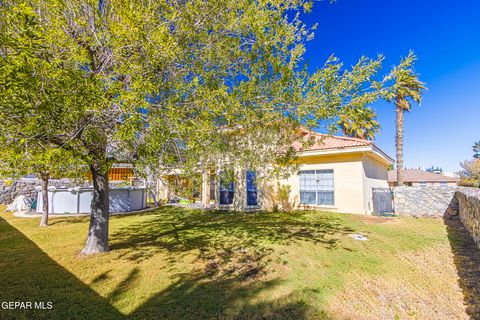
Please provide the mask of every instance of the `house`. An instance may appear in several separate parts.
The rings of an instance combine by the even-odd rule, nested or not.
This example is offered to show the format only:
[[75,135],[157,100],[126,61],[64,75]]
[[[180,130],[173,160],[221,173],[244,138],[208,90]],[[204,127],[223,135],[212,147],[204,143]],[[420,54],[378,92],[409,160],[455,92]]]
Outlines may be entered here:
[[131,182],[135,177],[133,167],[133,165],[128,163],[114,163],[109,170],[108,177],[109,181],[129,181]]
[[316,141],[313,145],[305,149],[298,143],[294,146],[298,151],[300,166],[299,172],[278,183],[291,186],[291,198],[295,208],[306,206],[324,209],[331,211],[371,214],[374,210],[373,205],[373,188],[388,188],[387,175],[389,166],[393,164],[393,159],[376,146],[374,142],[362,139],[339,136],[330,136],[311,132],[306,135],[308,139],[312,134]]
[[[429,172],[418,169],[406,169],[403,171],[404,177],[404,184],[407,186],[434,187],[445,186],[456,186],[459,179],[455,177],[447,176],[441,173]],[[392,187],[397,185],[397,172],[393,170],[388,172],[388,181],[390,186]]]
[[[203,207],[213,207],[227,210],[231,209],[244,211],[255,210],[272,210],[279,203],[278,190],[284,186],[289,186],[288,205],[291,209],[314,208],[339,212],[370,214],[374,212],[373,203],[373,188],[388,189],[388,169],[394,161],[371,141],[355,138],[327,135],[305,130],[302,134],[304,139],[297,140],[293,146],[297,151],[298,159],[298,172],[285,179],[263,181],[257,186],[256,179],[256,173],[248,170],[235,170],[233,181],[222,182],[221,173],[213,170],[199,174],[196,180],[201,182],[199,200]],[[173,193],[164,183],[159,183],[157,191],[161,199],[167,200]],[[315,142],[304,148],[305,143],[309,138]]]
[[[130,182],[130,183],[135,179],[134,168],[132,164],[126,163],[114,163],[111,167],[108,172],[108,178],[109,182]],[[87,180],[91,181],[92,177],[91,172],[86,172],[86,176]]]

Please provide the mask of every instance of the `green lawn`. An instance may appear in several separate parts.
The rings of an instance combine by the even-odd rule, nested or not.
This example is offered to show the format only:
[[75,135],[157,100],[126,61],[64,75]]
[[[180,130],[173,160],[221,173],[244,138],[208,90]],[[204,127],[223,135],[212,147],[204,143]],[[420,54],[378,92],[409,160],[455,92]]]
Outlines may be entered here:
[[[356,215],[315,212],[271,213],[232,213],[204,212],[171,207],[165,207],[149,213],[111,217],[110,224],[111,253],[87,257],[78,256],[87,232],[88,218],[52,218],[47,229],[38,228],[38,219],[21,219],[4,212],[0,216],[0,301],[52,301],[53,310],[8,312],[0,308],[0,318],[97,319],[326,319],[462,319],[466,317],[462,294],[446,227],[442,220],[405,218],[378,218]],[[369,241],[355,241],[350,236],[352,232],[365,234]]]

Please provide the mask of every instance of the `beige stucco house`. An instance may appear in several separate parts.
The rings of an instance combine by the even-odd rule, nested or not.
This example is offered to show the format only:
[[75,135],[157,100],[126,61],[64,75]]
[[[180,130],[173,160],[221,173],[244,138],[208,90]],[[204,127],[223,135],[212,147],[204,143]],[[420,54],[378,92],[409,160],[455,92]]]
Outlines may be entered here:
[[387,176],[388,168],[393,162],[391,158],[377,147],[372,141],[354,138],[322,135],[317,133],[311,133],[307,135],[313,135],[318,142],[304,150],[298,145],[300,171],[279,183],[291,186],[291,201],[297,209],[306,206],[332,211],[369,214],[373,212],[372,188],[388,188]]
[[[200,173],[196,179],[198,184],[194,193],[202,207],[226,210],[240,210],[244,211],[259,210],[272,210],[279,205],[278,188],[289,188],[288,201],[288,206],[293,209],[314,208],[331,211],[351,213],[371,214],[374,210],[372,192],[374,188],[388,188],[388,168],[394,161],[371,141],[349,137],[325,135],[305,130],[301,139],[293,145],[298,153],[298,171],[285,179],[275,180],[264,180],[257,185],[255,172],[240,170],[235,171],[235,182],[227,183],[222,183],[219,172],[212,171]],[[161,199],[166,201],[172,197],[172,192],[165,184],[159,183],[157,191]],[[184,186],[192,187],[195,183],[187,181],[183,178],[179,183]],[[302,141],[314,140],[313,144],[303,147]]]

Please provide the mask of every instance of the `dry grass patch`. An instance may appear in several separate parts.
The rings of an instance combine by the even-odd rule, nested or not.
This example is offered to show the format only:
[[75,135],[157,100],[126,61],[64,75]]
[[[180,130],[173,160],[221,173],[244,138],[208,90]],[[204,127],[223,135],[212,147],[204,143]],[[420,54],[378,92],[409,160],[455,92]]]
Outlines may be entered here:
[[355,273],[349,275],[349,285],[330,299],[329,308],[338,319],[386,319],[468,319],[463,299],[462,291],[457,282],[456,268],[453,262],[453,253],[448,245],[439,245],[435,249],[431,249],[399,254],[392,258],[396,260],[397,272],[377,276]]

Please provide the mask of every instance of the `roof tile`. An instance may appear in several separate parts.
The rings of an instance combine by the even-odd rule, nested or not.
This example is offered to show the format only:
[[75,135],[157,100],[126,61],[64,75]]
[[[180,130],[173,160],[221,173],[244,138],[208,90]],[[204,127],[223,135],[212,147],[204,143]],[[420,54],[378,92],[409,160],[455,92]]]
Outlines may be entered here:
[[[310,132],[303,135],[302,139],[294,142],[293,145],[296,151],[313,151],[322,150],[341,149],[358,147],[367,146],[373,145],[373,141],[366,140],[357,138],[338,136],[327,135],[314,132]],[[314,138],[314,143],[308,147],[304,147],[305,141]]]

